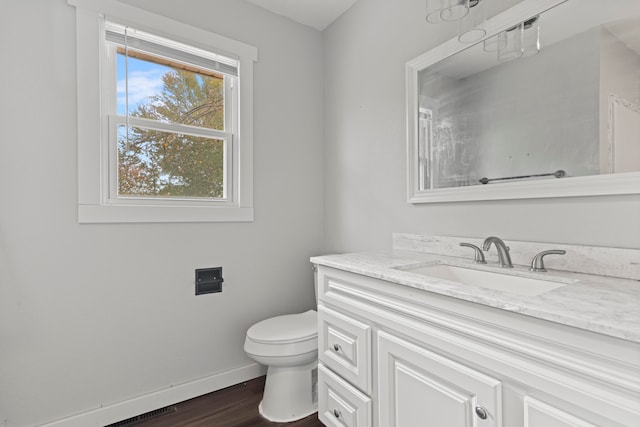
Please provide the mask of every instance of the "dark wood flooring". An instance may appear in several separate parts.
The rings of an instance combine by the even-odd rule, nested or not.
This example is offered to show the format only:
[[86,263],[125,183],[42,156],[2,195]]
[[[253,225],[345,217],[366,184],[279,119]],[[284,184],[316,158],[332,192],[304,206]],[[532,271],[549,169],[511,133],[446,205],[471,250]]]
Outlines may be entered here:
[[324,427],[315,414],[293,423],[271,423],[261,417],[258,412],[258,405],[261,399],[264,386],[265,376],[256,379],[205,395],[174,405],[175,410],[131,425],[137,427],[274,427],[278,426],[297,427]]

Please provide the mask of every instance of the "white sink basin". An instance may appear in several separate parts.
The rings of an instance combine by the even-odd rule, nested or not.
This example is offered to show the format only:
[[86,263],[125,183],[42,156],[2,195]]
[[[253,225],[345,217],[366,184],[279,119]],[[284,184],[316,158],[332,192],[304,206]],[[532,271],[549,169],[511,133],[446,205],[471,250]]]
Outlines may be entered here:
[[412,267],[399,267],[400,270],[430,277],[444,279],[462,284],[482,287],[516,294],[524,296],[534,296],[563,286],[572,280],[570,280],[566,283],[535,278],[524,277],[481,270],[445,264],[434,264],[430,265],[423,265]]

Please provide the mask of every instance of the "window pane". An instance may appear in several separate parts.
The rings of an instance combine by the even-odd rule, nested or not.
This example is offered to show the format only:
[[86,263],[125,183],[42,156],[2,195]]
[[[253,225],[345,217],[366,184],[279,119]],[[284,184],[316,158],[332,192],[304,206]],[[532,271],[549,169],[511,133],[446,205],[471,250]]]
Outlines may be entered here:
[[128,127],[121,125],[118,129],[118,196],[140,197],[213,198],[221,199],[226,197],[225,190],[224,152],[225,140],[148,129],[140,127]]
[[221,75],[148,54],[129,49],[127,58],[124,54],[124,48],[119,47],[117,58],[117,89],[118,93],[117,114],[145,118],[171,123],[177,123],[219,130],[224,130],[224,79]]

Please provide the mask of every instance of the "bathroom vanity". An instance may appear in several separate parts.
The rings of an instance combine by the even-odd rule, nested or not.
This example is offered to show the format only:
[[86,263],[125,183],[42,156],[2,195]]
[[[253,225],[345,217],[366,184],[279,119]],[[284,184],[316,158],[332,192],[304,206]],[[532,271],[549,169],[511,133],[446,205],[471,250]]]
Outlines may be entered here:
[[[515,268],[500,269],[491,249],[486,264],[474,264],[472,251],[458,245],[465,242],[481,246],[483,240],[397,234],[392,251],[313,257],[318,276],[319,359],[318,378],[319,419],[327,426],[392,427],[430,426],[553,427],[585,426],[632,427],[640,424],[640,251],[507,241]],[[566,250],[566,255],[545,258],[547,272],[529,272],[529,263],[534,254],[552,248]],[[445,276],[466,269],[470,276]]]

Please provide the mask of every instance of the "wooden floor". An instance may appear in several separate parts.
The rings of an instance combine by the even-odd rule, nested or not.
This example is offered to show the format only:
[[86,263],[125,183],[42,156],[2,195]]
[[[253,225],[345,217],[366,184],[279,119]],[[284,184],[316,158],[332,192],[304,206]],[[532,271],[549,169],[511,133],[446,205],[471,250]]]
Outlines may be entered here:
[[237,385],[174,405],[175,410],[157,417],[137,422],[131,425],[137,427],[274,427],[278,426],[297,427],[322,427],[323,425],[317,418],[317,413],[293,423],[272,423],[267,421],[260,416],[257,409],[263,393],[265,377],[261,377],[242,384]]

